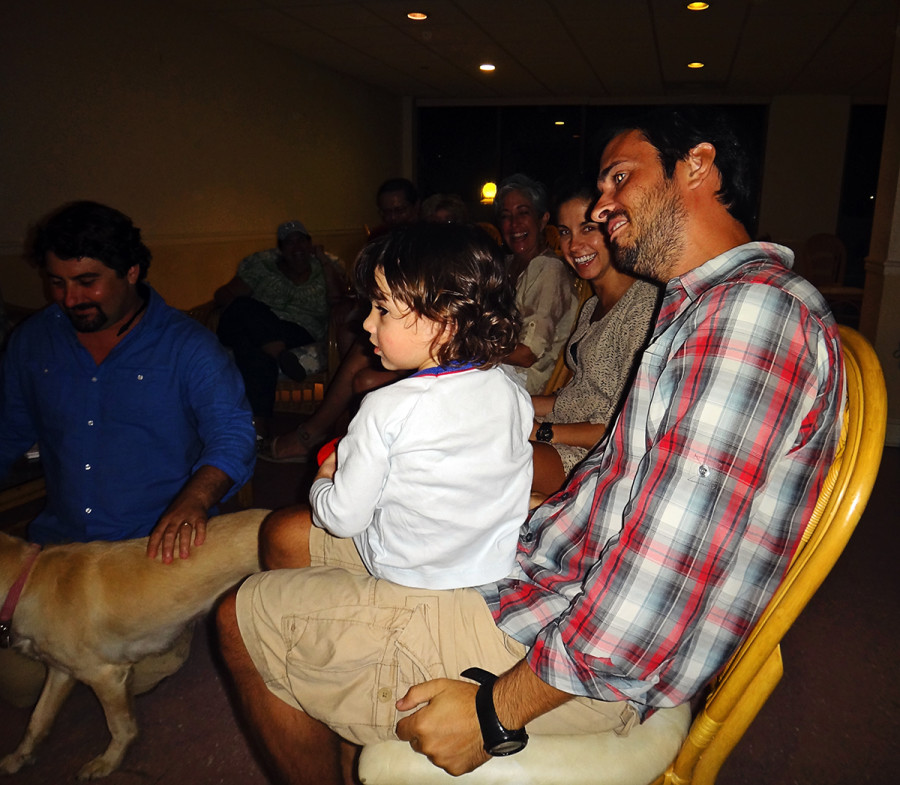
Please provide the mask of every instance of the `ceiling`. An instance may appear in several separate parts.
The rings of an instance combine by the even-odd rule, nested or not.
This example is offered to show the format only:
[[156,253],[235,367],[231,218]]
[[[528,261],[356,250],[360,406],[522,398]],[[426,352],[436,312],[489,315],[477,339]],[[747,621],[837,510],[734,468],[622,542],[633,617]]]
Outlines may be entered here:
[[[618,103],[694,99],[699,100],[760,101],[775,95],[825,93],[851,96],[855,102],[886,103],[898,17],[899,0],[710,0],[708,11],[688,12],[685,0],[171,0],[184,11],[207,15],[266,45],[277,46],[368,83],[424,103],[469,102]],[[422,23],[407,19],[407,11],[425,11],[430,17]],[[477,67],[486,60],[496,64],[496,72],[484,75]],[[685,64],[698,59],[707,65],[701,70],[689,70]]]

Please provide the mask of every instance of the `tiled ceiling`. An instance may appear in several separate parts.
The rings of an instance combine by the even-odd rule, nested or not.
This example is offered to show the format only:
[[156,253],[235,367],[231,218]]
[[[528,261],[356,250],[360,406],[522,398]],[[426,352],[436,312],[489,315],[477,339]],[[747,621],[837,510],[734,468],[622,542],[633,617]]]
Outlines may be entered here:
[[[823,93],[848,95],[858,102],[886,102],[898,19],[898,0],[709,0],[709,10],[691,13],[680,0],[170,0],[186,12],[208,15],[262,43],[282,48],[376,86],[426,102],[621,102],[656,100],[764,100],[774,95]],[[484,60],[496,64],[496,72],[483,75],[477,67]],[[429,14],[425,22],[413,22],[405,15],[412,10]],[[689,70],[685,64],[698,59],[707,65],[701,70]]]

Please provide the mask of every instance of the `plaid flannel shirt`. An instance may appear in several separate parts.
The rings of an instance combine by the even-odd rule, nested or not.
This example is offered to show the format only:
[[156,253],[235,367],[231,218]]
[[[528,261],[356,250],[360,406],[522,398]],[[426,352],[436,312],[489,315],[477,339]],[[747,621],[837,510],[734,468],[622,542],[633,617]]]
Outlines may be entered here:
[[752,242],[726,252],[668,284],[656,326],[619,415],[603,441],[577,466],[566,486],[532,514],[521,529],[516,571],[506,580],[480,587],[500,628],[529,647],[528,662],[540,679],[570,694],[608,700],[629,700],[643,716],[656,708],[681,704],[703,689],[740,644],[779,585],[814,505],[839,439],[844,383],[838,331],[826,303],[814,287],[788,270],[793,258],[788,248]]

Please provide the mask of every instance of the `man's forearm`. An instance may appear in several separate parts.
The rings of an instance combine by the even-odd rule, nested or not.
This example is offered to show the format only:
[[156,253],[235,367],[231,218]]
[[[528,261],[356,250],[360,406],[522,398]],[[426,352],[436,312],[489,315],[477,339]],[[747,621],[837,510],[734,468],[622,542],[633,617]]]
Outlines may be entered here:
[[200,503],[207,511],[220,501],[233,484],[233,480],[223,471],[213,466],[206,465],[200,467],[192,476],[181,490],[171,506],[175,506],[179,501],[191,500]]
[[524,659],[498,679],[494,686],[493,695],[497,716],[503,726],[510,729],[520,728],[537,717],[571,700],[573,696],[550,685],[538,678],[533,672]]

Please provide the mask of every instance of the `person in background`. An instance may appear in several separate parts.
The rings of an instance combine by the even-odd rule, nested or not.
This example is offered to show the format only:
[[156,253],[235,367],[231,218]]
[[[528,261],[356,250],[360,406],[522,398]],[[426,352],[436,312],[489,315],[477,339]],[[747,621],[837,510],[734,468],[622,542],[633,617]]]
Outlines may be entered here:
[[[152,256],[129,216],[97,202],[81,201],[60,208],[38,226],[33,248],[34,260],[45,276],[53,303],[21,323],[11,336],[0,375],[0,476],[34,443],[39,442],[47,492],[46,506],[28,526],[28,539],[40,543],[141,538],[149,535],[148,556],[167,563],[190,555],[191,546],[202,547],[208,518],[217,505],[251,479],[255,456],[254,431],[241,377],[229,356],[209,330],[167,304],[145,281]],[[0,695],[18,695],[10,701],[23,706],[35,700],[43,682],[43,666],[16,654],[27,665],[25,674],[5,658],[0,669]],[[168,673],[139,674],[138,683],[146,689]],[[179,666],[188,653],[186,648],[162,669]]]
[[449,223],[467,223],[469,219],[468,212],[465,204],[457,194],[444,194],[438,193],[428,197],[422,203],[420,211],[421,219],[428,222]]
[[368,239],[372,240],[388,232],[397,227],[416,222],[419,218],[419,211],[420,207],[418,189],[410,180],[400,177],[394,177],[382,182],[376,192],[376,204],[383,223],[368,232]]
[[752,628],[781,582],[816,503],[839,441],[844,383],[839,330],[820,292],[790,270],[792,253],[777,245],[752,242],[742,220],[751,198],[745,149],[731,129],[714,118],[667,109],[635,119],[614,131],[602,154],[592,220],[605,227],[616,267],[632,276],[652,278],[665,286],[660,312],[623,405],[601,441],[572,473],[563,489],[534,510],[521,528],[515,568],[503,580],[453,592],[405,588],[337,562],[293,571],[290,594],[265,591],[279,580],[270,576],[225,597],[217,616],[223,655],[235,681],[242,710],[277,771],[290,783],[343,783],[341,739],[358,746],[398,738],[454,776],[471,771],[496,754],[512,754],[527,744],[527,734],[625,732],[657,709],[690,703],[723,667]]
[[[325,392],[322,403],[308,419],[294,431],[265,440],[260,448],[259,456],[262,460],[278,463],[306,463],[316,448],[329,438],[337,423],[350,413],[356,399],[368,391],[390,383],[398,378],[400,374],[383,369],[373,354],[366,338],[359,329],[363,316],[356,310],[348,314],[347,321],[355,334]],[[368,234],[368,243],[400,227],[419,221],[419,198],[416,186],[405,178],[397,177],[383,181],[377,190],[376,201],[383,223]]]
[[517,346],[507,359],[508,364],[517,368],[527,391],[533,395],[542,393],[570,333],[576,316],[579,300],[572,275],[565,263],[549,250],[544,232],[549,219],[549,208],[546,190],[542,184],[523,174],[514,174],[501,182],[493,202],[498,227],[508,250],[507,267],[509,277],[516,290],[516,299],[522,320],[522,329]]
[[588,215],[596,197],[595,177],[584,176],[572,180],[555,194],[555,224],[559,233],[561,253],[578,276],[590,284],[593,294],[584,304],[575,328],[566,347],[565,360],[572,373],[571,379],[555,394],[531,396],[536,416],[531,435],[534,453],[533,490],[548,495],[558,490],[574,467],[602,437],[625,390],[634,364],[650,333],[660,291],[659,286],[620,271],[614,268],[603,228]]
[[259,436],[266,436],[273,409],[279,371],[292,380],[304,381],[307,371],[294,349],[322,342],[328,334],[331,306],[339,304],[347,293],[348,286],[339,260],[325,253],[322,245],[314,245],[307,229],[299,220],[280,224],[277,230],[277,248],[257,252],[242,260],[234,277],[215,291],[214,300],[223,310],[218,323],[217,333],[221,342],[233,351],[235,360],[243,378]]

